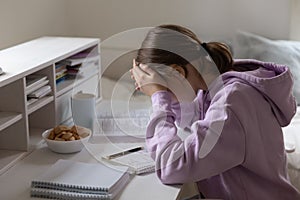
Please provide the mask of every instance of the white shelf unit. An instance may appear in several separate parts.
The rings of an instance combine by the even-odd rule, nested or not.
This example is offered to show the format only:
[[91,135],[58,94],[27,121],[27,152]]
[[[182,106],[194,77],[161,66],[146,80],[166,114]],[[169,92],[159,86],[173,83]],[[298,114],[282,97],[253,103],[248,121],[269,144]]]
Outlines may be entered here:
[[1,131],[6,128],[13,124],[22,119],[22,114],[20,114],[12,112],[0,112],[0,131]]
[[[43,37],[0,51],[0,65],[4,72],[0,77],[0,174],[4,173],[7,169],[14,165],[15,162],[28,154],[38,145],[42,142],[41,132],[57,125],[72,121],[71,112],[71,96],[78,92],[86,92],[95,94],[98,99],[100,99],[100,95],[98,83],[100,77],[100,55],[99,48],[100,40],[96,38],[49,37]],[[70,57],[86,50],[91,50],[97,53],[99,57],[96,61],[82,64],[83,73],[74,79],[68,79],[56,84],[56,74],[55,70],[56,64]],[[46,76],[49,81],[47,85],[51,86],[51,92],[46,96],[39,99],[33,103],[27,106],[26,81],[26,77],[30,75],[39,75]]]

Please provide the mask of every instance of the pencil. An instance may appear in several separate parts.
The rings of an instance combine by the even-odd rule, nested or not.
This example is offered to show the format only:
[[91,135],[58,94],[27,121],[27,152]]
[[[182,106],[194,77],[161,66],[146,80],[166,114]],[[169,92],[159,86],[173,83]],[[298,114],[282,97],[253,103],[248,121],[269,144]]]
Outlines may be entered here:
[[141,147],[137,147],[130,149],[120,152],[113,154],[107,156],[107,159],[111,159],[122,156],[127,155],[127,154],[139,151],[143,149],[143,147],[139,146]]

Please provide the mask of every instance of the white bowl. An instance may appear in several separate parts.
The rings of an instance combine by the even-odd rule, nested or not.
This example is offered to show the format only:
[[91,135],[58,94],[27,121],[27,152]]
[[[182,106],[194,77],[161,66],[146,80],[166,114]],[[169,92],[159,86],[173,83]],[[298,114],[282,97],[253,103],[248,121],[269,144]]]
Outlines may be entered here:
[[48,136],[53,129],[49,129],[42,133],[42,136],[43,138],[46,142],[48,147],[53,151],[59,153],[73,153],[81,151],[84,148],[85,142],[86,144],[91,136],[91,131],[92,130],[88,129],[89,133],[89,135],[79,140],[69,141],[59,141],[48,139]]

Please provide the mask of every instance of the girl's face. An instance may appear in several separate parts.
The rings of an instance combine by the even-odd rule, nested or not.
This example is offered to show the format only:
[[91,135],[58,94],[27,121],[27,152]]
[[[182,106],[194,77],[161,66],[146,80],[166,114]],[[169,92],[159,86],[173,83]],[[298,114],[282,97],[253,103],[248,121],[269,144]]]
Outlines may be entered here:
[[184,67],[184,68],[180,66],[173,64],[175,65],[171,65],[171,67],[181,74],[186,80],[190,86],[193,90],[195,94],[196,94],[199,89],[204,90],[208,89],[207,88],[207,85],[202,77],[199,73],[198,71],[193,65],[189,64]]
[[164,75],[164,79],[166,80],[168,86],[168,90],[172,92],[177,100],[181,102],[190,102],[194,100],[199,89],[205,90],[207,88],[206,85],[198,71],[191,65],[188,65],[184,68],[178,65],[174,64],[170,66],[174,69],[172,71],[167,74],[169,75]]
[[207,88],[207,86],[204,80],[197,70],[193,65],[189,64],[186,66],[187,72],[186,79],[187,79],[193,88],[196,93],[199,89],[204,90],[208,89]]

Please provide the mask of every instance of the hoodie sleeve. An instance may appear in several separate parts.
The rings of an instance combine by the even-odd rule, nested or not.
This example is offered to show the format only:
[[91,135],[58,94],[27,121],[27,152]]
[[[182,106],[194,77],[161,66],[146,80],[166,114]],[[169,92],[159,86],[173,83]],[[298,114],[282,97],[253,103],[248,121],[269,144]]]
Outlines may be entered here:
[[188,103],[184,103],[172,102],[171,105],[171,110],[175,115],[175,122],[176,126],[186,130],[190,130],[191,126],[193,121],[200,118],[199,102],[197,101],[197,97],[193,102]]
[[156,163],[156,172],[161,181],[166,184],[175,184],[193,181],[199,181],[221,173],[240,164],[244,161],[245,149],[245,137],[243,128],[230,107],[224,106],[225,100],[222,96],[215,98],[217,99],[209,108],[204,119],[195,121],[192,125],[191,130],[191,134],[183,142],[177,134],[177,129],[174,122],[176,117],[171,108],[171,94],[166,91],[158,92],[152,95],[153,113],[147,128],[146,139],[146,144],[149,152]]

